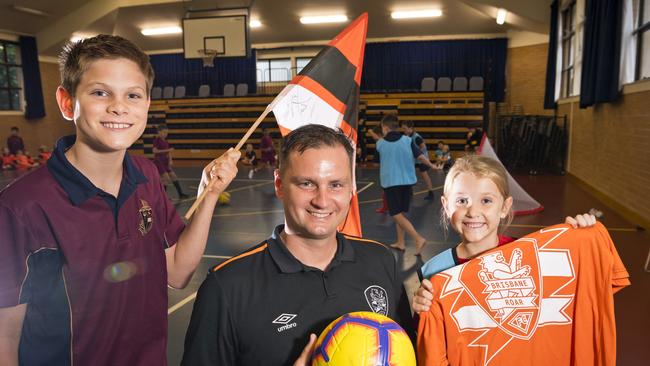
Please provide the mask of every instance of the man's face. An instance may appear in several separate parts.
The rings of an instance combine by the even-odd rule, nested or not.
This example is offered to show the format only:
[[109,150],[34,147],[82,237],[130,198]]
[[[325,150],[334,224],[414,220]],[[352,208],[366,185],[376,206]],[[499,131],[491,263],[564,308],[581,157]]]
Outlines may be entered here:
[[77,142],[87,145],[95,151],[108,152],[125,150],[141,136],[146,126],[147,116],[150,101],[148,96],[145,76],[134,62],[123,58],[94,60],[83,74],[77,88],[75,97],[70,96],[63,88],[57,89],[57,99],[63,114],[65,118],[74,120],[77,131]]
[[325,146],[315,149],[309,149],[300,154],[295,151],[289,154],[283,174],[276,170],[275,175],[275,184],[276,196],[283,201],[286,225],[285,230],[288,234],[292,234],[308,239],[325,239],[335,236],[338,225],[342,223],[346,216],[349,208],[352,195],[352,178],[350,160],[343,146],[338,145],[334,147]]

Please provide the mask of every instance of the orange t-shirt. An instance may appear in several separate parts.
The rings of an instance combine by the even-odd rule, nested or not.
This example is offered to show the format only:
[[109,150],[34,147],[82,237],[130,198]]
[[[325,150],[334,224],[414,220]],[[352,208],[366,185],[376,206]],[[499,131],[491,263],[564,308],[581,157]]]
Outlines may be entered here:
[[8,154],[10,155],[2,155],[2,164],[3,166],[8,165],[13,165],[15,160],[15,156],[12,154]]
[[15,161],[16,167],[19,168],[24,168],[31,167],[32,163],[30,163],[29,158],[28,156],[24,155],[18,155],[20,156],[16,156]]
[[543,229],[507,245],[495,248],[466,263],[436,274],[431,278],[434,288],[434,299],[429,312],[420,314],[417,343],[418,365],[515,365],[519,364],[549,366],[572,365],[616,365],[616,333],[613,294],[630,283],[628,274],[604,225],[598,223],[590,228],[572,229],[567,225],[559,225]]

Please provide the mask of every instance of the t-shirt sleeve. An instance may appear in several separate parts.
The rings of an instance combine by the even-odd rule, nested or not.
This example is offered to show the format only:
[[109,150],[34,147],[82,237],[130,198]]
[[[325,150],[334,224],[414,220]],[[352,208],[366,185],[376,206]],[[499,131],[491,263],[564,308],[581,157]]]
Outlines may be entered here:
[[437,366],[448,365],[446,349],[446,337],[444,325],[444,319],[441,306],[434,294],[434,299],[429,311],[420,313],[420,319],[418,325],[416,348],[417,360],[417,364],[421,366]]
[[622,261],[610,236],[607,230],[601,223],[597,223],[601,243],[602,242],[607,243],[607,248],[609,252],[611,263],[611,283],[613,294],[619,291],[623,288],[630,285],[629,274]]
[[418,147],[421,146],[424,141],[422,137],[420,136],[416,136],[415,141],[415,142]]
[[32,234],[27,226],[12,210],[4,205],[0,204],[0,307],[10,307],[29,302],[29,298],[21,295],[22,286],[27,274],[27,261],[29,254],[36,250],[37,241]]
[[235,365],[237,360],[237,349],[235,328],[227,301],[228,297],[224,295],[215,274],[209,274],[199,289],[186,335],[184,352],[182,362],[182,366],[200,366]]
[[411,140],[411,148],[413,155],[414,158],[416,159],[421,155],[423,154],[419,147],[416,145],[415,141]]

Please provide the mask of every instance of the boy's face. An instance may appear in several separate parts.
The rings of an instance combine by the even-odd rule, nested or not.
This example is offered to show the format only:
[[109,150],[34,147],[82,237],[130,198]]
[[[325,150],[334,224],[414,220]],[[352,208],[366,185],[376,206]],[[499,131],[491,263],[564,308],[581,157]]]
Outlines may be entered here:
[[77,134],[77,143],[85,144],[93,150],[100,152],[124,151],[134,143],[141,135],[146,127],[147,115],[150,102],[147,92],[145,77],[135,62],[122,58],[96,60],[89,64],[87,69],[83,74],[77,88],[75,97],[71,96],[66,90],[60,87],[57,91],[57,101],[64,117],[75,122]]

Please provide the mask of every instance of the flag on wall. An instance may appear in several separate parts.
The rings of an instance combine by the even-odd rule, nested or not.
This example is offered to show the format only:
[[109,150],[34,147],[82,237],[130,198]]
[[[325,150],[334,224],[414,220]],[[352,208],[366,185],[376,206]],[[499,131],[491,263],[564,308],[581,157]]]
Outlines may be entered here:
[[[356,152],[358,107],[360,87],[368,20],[368,15],[365,13],[360,16],[324,47],[311,61],[280,93],[270,104],[283,136],[295,129],[307,124],[318,124],[341,130],[351,139]],[[348,215],[339,229],[342,233],[361,237],[361,229],[356,186]]]

